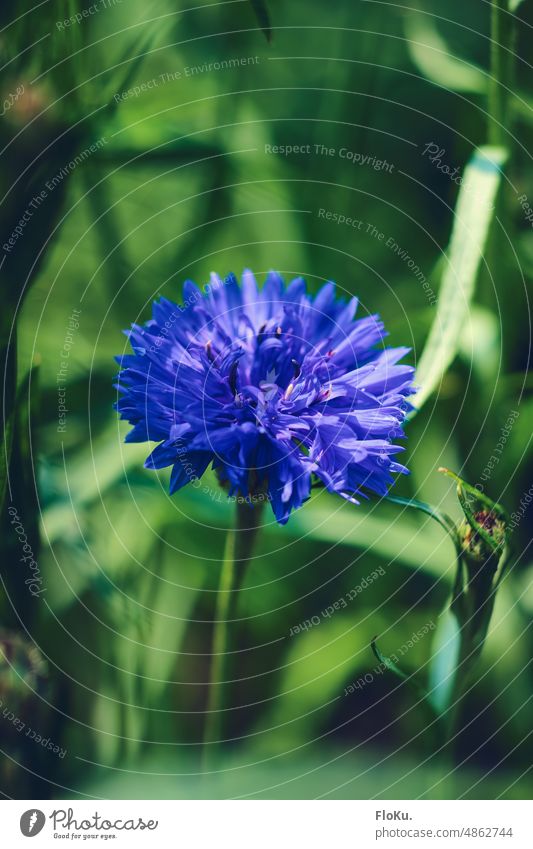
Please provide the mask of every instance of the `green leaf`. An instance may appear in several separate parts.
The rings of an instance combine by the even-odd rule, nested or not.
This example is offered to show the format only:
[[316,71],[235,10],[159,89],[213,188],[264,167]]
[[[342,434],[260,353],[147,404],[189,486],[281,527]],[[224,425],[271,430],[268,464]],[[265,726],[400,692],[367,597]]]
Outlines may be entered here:
[[[408,682],[419,699],[424,702],[428,700],[428,695],[423,685],[422,686],[413,673],[409,674],[403,671],[392,659],[381,652],[376,643],[377,637],[371,640],[371,648],[377,660],[387,669],[395,674],[400,679]],[[432,706],[431,702],[428,703]]]
[[[14,406],[11,411],[6,411],[2,447],[0,451],[0,510],[3,510],[7,494],[9,470],[14,448],[14,440],[18,437],[19,444],[26,437],[30,412],[28,394],[33,380],[34,390],[36,383],[40,362],[36,361],[21,381],[16,393]],[[20,474],[20,469],[16,472],[12,468],[11,475]],[[31,459],[28,455],[27,460],[31,469]],[[9,356],[17,356],[13,352]],[[20,431],[25,427],[24,434]]]
[[378,511],[365,512],[363,508],[357,511],[347,501],[340,505],[338,497],[321,493],[305,504],[304,508],[295,512],[286,526],[276,532],[289,536],[303,537],[335,545],[349,545],[391,562],[401,563],[418,570],[422,562],[425,570],[437,577],[445,579],[449,573],[450,553],[446,546],[441,545],[442,535],[435,523],[428,520],[422,523],[411,520],[407,516],[395,517],[383,508]]
[[268,42],[272,41],[272,33],[269,12],[265,0],[250,0],[251,4],[261,28]]
[[[310,630],[287,638],[287,647],[279,668],[279,683],[275,696],[263,702],[264,712],[250,737],[249,744],[258,752],[286,752],[314,739],[320,732],[331,713],[340,709],[344,699],[351,695],[361,709],[364,703],[358,688],[352,694],[347,685],[361,683],[358,679],[369,674],[374,682],[384,673],[384,668],[374,669],[368,647],[376,630],[387,635],[388,645],[400,647],[406,638],[405,624],[400,617],[373,608],[337,612],[332,618],[315,620]],[[409,661],[417,669],[423,664],[428,650],[421,639],[409,651]],[[409,629],[414,631],[428,624],[420,610],[409,615]],[[424,697],[424,706],[434,712],[421,689],[417,694]]]
[[389,657],[384,655],[377,646],[377,636],[371,640],[371,647],[374,654],[379,663],[380,663],[402,680],[407,680],[411,677],[406,673],[395,663]]
[[465,170],[455,212],[454,222],[439,294],[439,304],[430,332],[417,368],[415,381],[420,390],[411,400],[415,410],[411,413],[412,417],[438,387],[444,374],[456,355],[465,324],[469,319],[469,311],[475,288],[475,283],[494,210],[494,203],[501,179],[503,166],[507,158],[507,151],[501,147],[482,146],[476,150]]
[[[470,484],[448,468],[441,467],[437,470],[444,474],[457,482],[457,492],[459,500],[466,518],[472,523],[476,530],[478,530],[478,524],[475,520],[473,513],[470,507],[470,503],[477,502],[485,508],[496,513],[504,522],[508,522],[509,518],[507,512],[503,506],[497,502],[494,502],[489,496]],[[470,499],[466,498],[465,493],[467,493]]]
[[[117,62],[113,63],[112,67],[115,72],[102,100],[108,104],[108,112],[114,112],[117,108],[119,102],[114,100],[115,93],[127,90],[135,79],[138,71],[146,58],[151,52],[159,36],[165,32],[169,25],[167,16],[162,16],[163,18],[155,23],[150,22],[148,26],[140,26],[140,31],[134,39],[126,45]],[[123,66],[127,66],[121,79],[119,79]]]
[[11,457],[13,441],[13,428],[15,416],[15,410],[13,410],[6,415],[6,421],[2,436],[3,436],[2,444],[0,452],[0,510],[3,514],[4,503],[7,495],[9,462]]
[[428,697],[434,709],[441,715],[446,712],[450,704],[455,682],[457,665],[460,647],[460,628],[456,617],[449,608],[440,618],[434,639],[433,652],[429,667],[429,690]]
[[488,387],[498,373],[501,350],[500,319],[493,311],[474,304],[471,310],[469,322],[464,326],[459,343],[458,354],[475,375],[479,381]]
[[385,497],[387,501],[401,505],[411,507],[434,518],[451,537],[457,548],[457,537],[456,528],[454,523],[449,516],[426,502],[422,502],[415,499],[409,499],[401,497],[389,495]]
[[486,92],[488,87],[488,77],[481,69],[469,62],[453,55],[431,19],[428,15],[415,13],[405,16],[405,28],[409,53],[412,60],[426,78],[449,90],[481,94]]
[[517,10],[520,5],[522,4],[523,0],[509,0],[509,11],[513,13]]

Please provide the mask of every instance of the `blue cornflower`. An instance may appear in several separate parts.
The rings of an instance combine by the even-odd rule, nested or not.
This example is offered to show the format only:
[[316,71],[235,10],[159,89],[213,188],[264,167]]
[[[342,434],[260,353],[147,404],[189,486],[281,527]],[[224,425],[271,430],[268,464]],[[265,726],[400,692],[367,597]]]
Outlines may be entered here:
[[283,523],[308,498],[313,480],[356,504],[366,488],[384,496],[393,482],[393,474],[408,472],[394,457],[402,448],[391,441],[404,436],[402,425],[410,405],[406,399],[413,393],[413,367],[399,363],[409,348],[383,348],[384,328],[377,314],[354,321],[358,300],[336,301],[334,284],[326,283],[314,298],[306,292],[305,280],[296,278],[286,286],[279,274],[270,272],[261,291],[251,271],[243,272],[241,287],[233,274],[224,280],[213,274],[202,291],[190,281],[184,282],[182,307],[162,297],[153,304],[153,318],[143,326],[134,324],[127,334],[134,353],[116,358],[121,367],[117,387],[122,394],[116,408],[134,426],[126,438],[127,442],[155,441],[160,443],[144,463],[150,470],[171,466],[170,493],[201,477],[210,463],[231,494],[251,499],[259,495],[270,501],[277,521]]

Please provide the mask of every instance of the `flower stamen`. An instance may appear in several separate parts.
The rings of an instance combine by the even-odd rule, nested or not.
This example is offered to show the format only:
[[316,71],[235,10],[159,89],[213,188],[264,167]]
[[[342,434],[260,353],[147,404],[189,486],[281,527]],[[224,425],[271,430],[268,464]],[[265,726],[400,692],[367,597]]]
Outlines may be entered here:
[[291,382],[288,386],[283,396],[284,400],[288,400],[294,389],[294,383]]

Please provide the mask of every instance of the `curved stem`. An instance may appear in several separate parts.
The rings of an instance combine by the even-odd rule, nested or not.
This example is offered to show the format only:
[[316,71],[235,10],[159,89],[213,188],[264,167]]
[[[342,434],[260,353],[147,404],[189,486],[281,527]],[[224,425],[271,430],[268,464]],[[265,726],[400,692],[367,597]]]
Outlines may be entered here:
[[508,120],[507,109],[508,92],[512,87],[514,69],[513,64],[514,41],[515,31],[513,15],[509,13],[507,0],[491,0],[490,51],[490,71],[488,95],[488,140],[490,144],[501,145],[505,143],[509,129],[507,125]]
[[256,536],[259,529],[263,503],[253,504],[237,501],[235,523],[228,531],[221,570],[220,583],[216,598],[215,613],[213,625],[211,656],[204,736],[204,760],[209,757],[216,745],[221,741],[225,699],[227,659],[230,635],[229,628],[236,611],[239,593],[247,565],[251,557]]
[[453,770],[456,765],[459,740],[458,736],[461,730],[465,696],[468,691],[472,670],[476,659],[474,651],[462,630],[459,639],[459,649],[455,668],[453,688],[450,700],[450,706],[444,718],[445,736],[445,744],[444,753],[447,760],[447,765]]
[[502,139],[503,123],[503,94],[502,90],[503,80],[502,35],[502,15],[503,9],[506,5],[505,0],[492,0],[491,11],[490,71],[488,103],[489,119],[488,136],[491,143],[500,144]]
[[[483,649],[492,615],[497,591],[510,557],[510,548],[506,545],[499,559],[495,553],[483,563],[478,565],[475,571],[466,569],[467,588],[462,594],[463,605],[451,608],[456,618],[459,629],[459,645],[454,675],[453,687],[445,720],[445,741],[444,752],[445,762],[452,774],[458,763],[460,764],[461,742],[460,736],[464,720],[465,701],[469,691],[475,668]],[[461,557],[458,561],[458,570],[462,568]]]
[[223,676],[224,661],[227,649],[228,633],[228,624],[231,596],[234,591],[235,575],[234,557],[236,528],[229,528],[227,535],[221,572],[220,583],[216,598],[215,613],[212,641],[206,717],[204,733],[204,746],[218,741],[220,735]]

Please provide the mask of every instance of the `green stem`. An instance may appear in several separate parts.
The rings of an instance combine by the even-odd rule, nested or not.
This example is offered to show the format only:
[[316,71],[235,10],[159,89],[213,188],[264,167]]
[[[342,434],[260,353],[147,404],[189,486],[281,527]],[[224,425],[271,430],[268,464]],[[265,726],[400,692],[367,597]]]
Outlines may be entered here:
[[507,0],[492,0],[491,11],[490,75],[488,97],[488,139],[490,144],[502,145],[504,141],[506,91],[505,87],[508,83],[508,65],[503,54],[503,46],[506,39],[507,25]]
[[259,503],[255,505],[237,501],[235,523],[228,531],[221,570],[220,583],[217,594],[213,630],[211,656],[204,736],[204,759],[208,758],[221,740],[225,700],[227,659],[230,635],[229,628],[236,611],[239,593],[247,565],[251,557],[256,536],[259,528],[263,504]]
[[7,311],[1,327],[0,352],[0,373],[4,394],[2,408],[2,417],[0,424],[1,443],[0,448],[0,516],[3,516],[5,500],[6,501],[9,470],[12,451],[15,422],[16,393],[17,379],[17,341],[16,324],[13,328],[10,345],[7,340],[11,331],[11,323],[13,319],[11,311]]
[[459,649],[455,668],[453,688],[445,721],[445,744],[444,751],[447,767],[454,768],[459,760],[460,744],[459,734],[463,723],[465,699],[474,670],[483,649],[493,611],[496,593],[509,558],[509,549],[507,545],[500,556],[494,552],[482,563],[470,564],[470,569],[462,563],[462,558],[458,558],[457,567],[462,576],[464,570],[467,583],[460,594],[451,608],[459,626]]
[[476,656],[470,643],[469,635],[465,632],[464,625],[460,629],[459,648],[454,676],[454,683],[448,711],[444,718],[445,740],[444,754],[447,767],[451,770],[455,769],[458,758],[458,751],[459,735],[462,724],[464,709],[464,701]]

